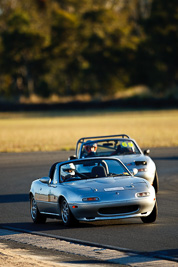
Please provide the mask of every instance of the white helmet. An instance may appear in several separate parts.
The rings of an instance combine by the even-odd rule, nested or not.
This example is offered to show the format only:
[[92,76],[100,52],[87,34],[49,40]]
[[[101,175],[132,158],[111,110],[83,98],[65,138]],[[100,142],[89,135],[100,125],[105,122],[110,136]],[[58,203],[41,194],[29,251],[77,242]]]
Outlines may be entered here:
[[66,177],[64,176],[71,175],[71,176],[75,175],[75,165],[72,163],[68,163],[70,164],[66,164],[61,167],[61,176]]

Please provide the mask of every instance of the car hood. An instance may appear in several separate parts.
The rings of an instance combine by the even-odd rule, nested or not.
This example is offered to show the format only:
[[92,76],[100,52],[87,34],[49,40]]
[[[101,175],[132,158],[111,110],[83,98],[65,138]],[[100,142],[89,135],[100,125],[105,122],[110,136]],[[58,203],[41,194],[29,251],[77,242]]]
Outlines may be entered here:
[[79,181],[69,182],[67,186],[68,186],[74,190],[75,187],[75,192],[78,191],[91,191],[96,192],[111,191],[122,190],[144,188],[149,185],[148,184],[147,181],[141,178],[131,177],[117,177],[99,178],[83,180]]
[[126,164],[127,163],[135,161],[147,161],[151,159],[149,157],[142,154],[138,154],[128,155],[129,154],[125,155],[115,156],[114,157],[119,159],[124,163]]
[[[153,167],[154,169],[155,164],[152,159],[148,156],[146,156],[143,154],[134,154],[132,155],[125,155],[115,156],[113,157],[120,159],[131,171],[133,168],[137,168],[140,165],[145,165],[149,166],[148,165]],[[144,161],[147,164],[143,164]]]

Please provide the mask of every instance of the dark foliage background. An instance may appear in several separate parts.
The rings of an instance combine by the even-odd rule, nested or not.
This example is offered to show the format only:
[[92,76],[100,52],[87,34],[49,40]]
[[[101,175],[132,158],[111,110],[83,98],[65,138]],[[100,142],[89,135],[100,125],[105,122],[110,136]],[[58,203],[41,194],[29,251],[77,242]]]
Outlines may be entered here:
[[178,47],[178,0],[164,0],[80,0],[33,0],[29,1],[19,0],[0,0],[0,97],[6,99],[10,98],[18,102],[21,96],[28,97],[33,94],[47,98],[53,94],[60,96],[74,96],[78,94],[101,95],[110,96],[129,87],[142,84],[150,88],[154,94],[163,96],[170,92],[178,92],[178,66],[177,61],[178,55],[177,51]]

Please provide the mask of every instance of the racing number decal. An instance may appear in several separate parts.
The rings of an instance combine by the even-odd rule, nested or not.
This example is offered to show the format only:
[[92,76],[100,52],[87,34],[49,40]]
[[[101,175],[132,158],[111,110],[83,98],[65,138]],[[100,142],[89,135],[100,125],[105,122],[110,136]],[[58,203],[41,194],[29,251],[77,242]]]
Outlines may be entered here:
[[122,142],[122,145],[123,147],[127,147],[127,143],[126,142]]
[[128,142],[122,142],[122,146],[125,147],[129,147],[127,146],[132,147],[133,147],[133,143],[131,142],[126,143]]
[[133,143],[131,142],[128,143],[129,147],[133,147]]

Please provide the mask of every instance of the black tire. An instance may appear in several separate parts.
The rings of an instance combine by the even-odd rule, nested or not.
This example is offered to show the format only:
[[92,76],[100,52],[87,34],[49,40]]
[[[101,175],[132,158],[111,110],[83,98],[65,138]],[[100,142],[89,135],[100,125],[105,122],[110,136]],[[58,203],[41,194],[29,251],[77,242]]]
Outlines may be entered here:
[[61,202],[61,213],[62,221],[65,226],[72,226],[76,225],[77,221],[74,217],[70,210],[68,203],[66,200],[66,199],[63,198]]
[[39,210],[38,209],[34,196],[31,196],[30,201],[30,209],[31,217],[34,223],[45,223],[46,221],[46,217],[40,214]]
[[153,183],[153,187],[154,187],[156,193],[158,193],[159,189],[159,181],[157,171],[155,171],[155,175]]
[[155,205],[151,213],[146,217],[141,217],[141,219],[143,222],[144,223],[151,223],[155,222],[158,214],[158,211],[157,202],[155,202]]

